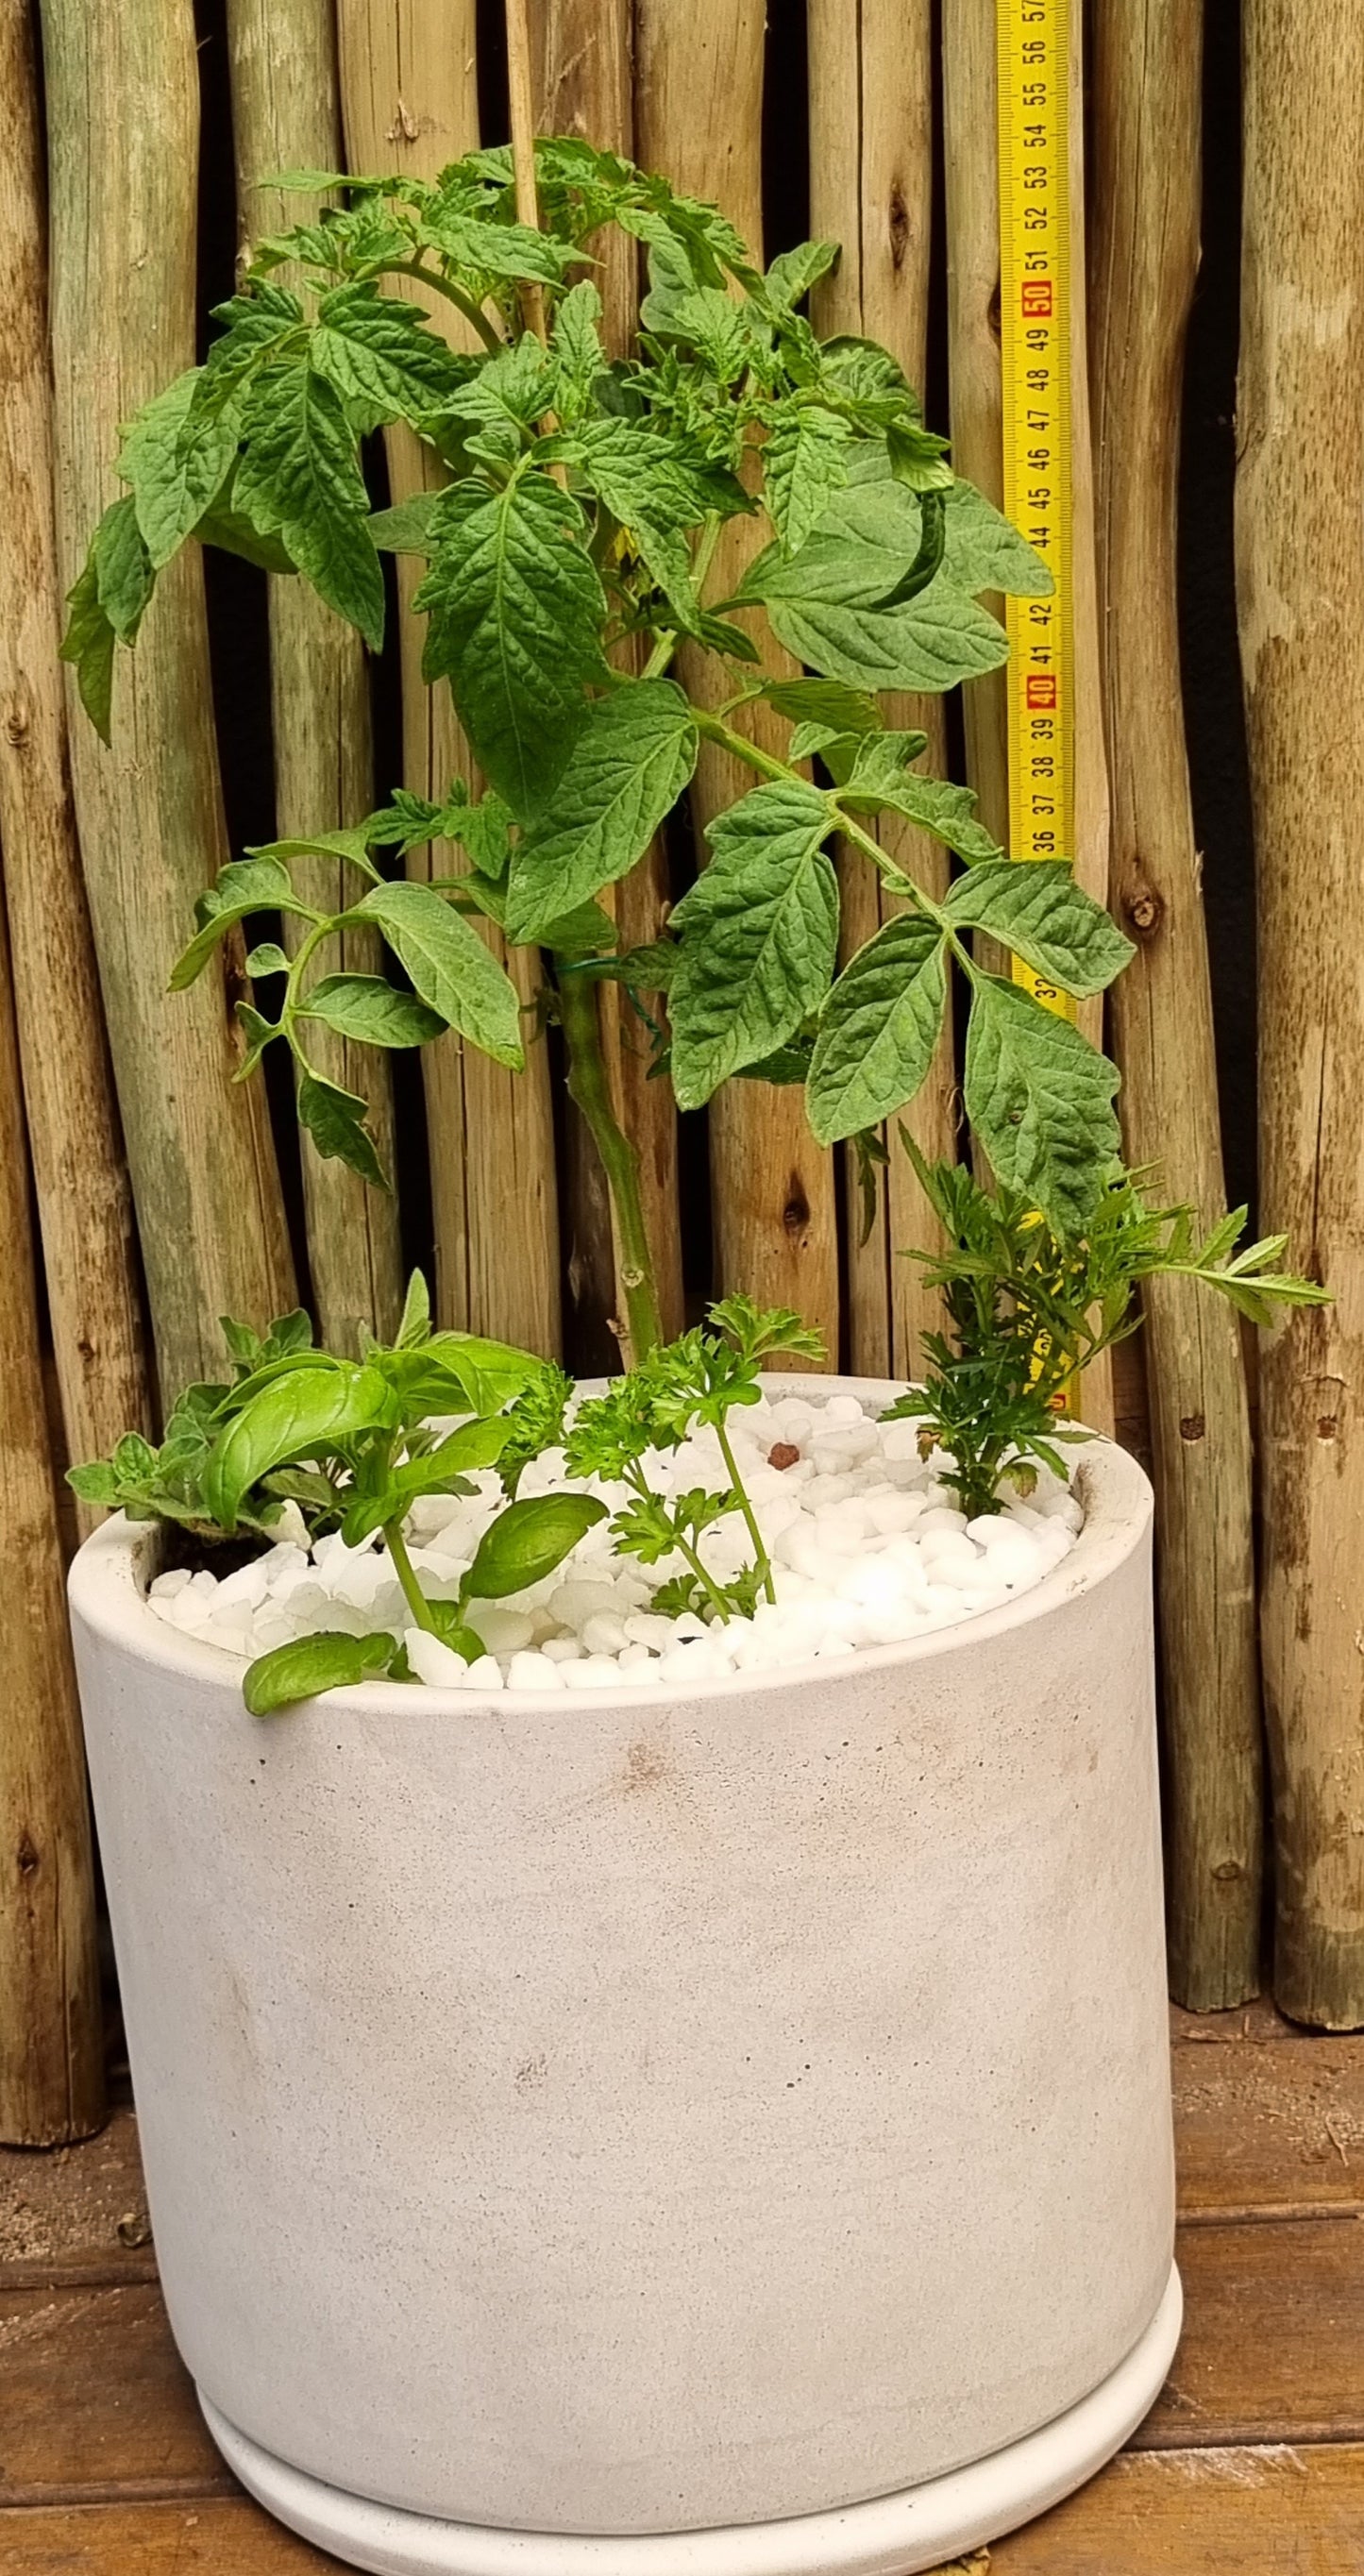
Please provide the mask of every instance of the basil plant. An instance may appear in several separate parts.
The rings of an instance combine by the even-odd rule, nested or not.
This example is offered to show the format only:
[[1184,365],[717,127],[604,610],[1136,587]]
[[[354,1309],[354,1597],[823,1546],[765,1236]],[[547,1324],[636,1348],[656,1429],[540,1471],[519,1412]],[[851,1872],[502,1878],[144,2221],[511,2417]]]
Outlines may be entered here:
[[[634,994],[687,1111],[733,1077],[801,1082],[818,1141],[861,1137],[905,1105],[928,1073],[953,976],[965,987],[965,1111],[996,1175],[1064,1233],[1086,1224],[1116,1150],[1115,1070],[1074,1028],[973,957],[969,934],[982,930],[1074,996],[1102,991],[1132,952],[1061,860],[1014,867],[976,817],[970,793],[923,772],[924,736],[888,721],[887,694],[944,691],[1004,662],[1007,637],[980,594],[1043,595],[1051,576],[1017,531],[953,468],[894,357],[864,338],[818,336],[801,307],[838,247],[810,242],[758,269],[724,215],[585,142],[539,144],[540,229],[516,220],[509,151],[476,151],[432,182],[295,172],[282,183],[342,200],[256,250],[205,360],[150,401],[124,432],[119,469],[128,488],[97,528],[63,643],[93,722],[108,736],[116,643],[132,646],[161,569],[192,540],[306,581],[378,651],[385,623],[384,550],[424,557],[425,676],[448,685],[487,786],[432,802],[404,791],[356,828],[256,849],[221,870],[173,978],[187,985],[233,926],[261,912],[297,915],[303,930],[289,958],[271,941],[250,952],[251,973],[285,978],[277,1016],[239,1004],[248,1067],[278,1041],[295,1057],[299,1115],[320,1150],[383,1182],[363,1100],[322,1077],[308,1056],[314,1022],[379,1047],[417,1046],[449,1028],[512,1068],[529,1042],[516,990],[478,925],[545,952],[544,1013],[562,1024],[571,1089],[590,1122],[612,1191],[635,1354],[660,1339],[634,1147],[613,1116],[599,1045],[595,984],[611,978]],[[690,782],[705,745],[733,755],[753,783],[708,824],[709,860],[651,948],[622,952],[600,894],[635,866]],[[605,355],[593,261],[611,224],[631,235],[648,267],[634,355]],[[372,507],[366,442],[392,422],[407,423],[443,470],[441,486],[395,508]],[[874,871],[903,906],[840,970],[836,845]],[[906,816],[964,862],[940,900],[874,837],[878,815]],[[290,862],[313,850],[342,855],[353,879],[345,910],[323,915],[295,891]],[[381,932],[406,980],[335,971],[327,952],[355,922]],[[456,844],[459,867],[426,883],[401,875],[404,854],[431,841]],[[758,521],[740,573],[722,532],[737,519]],[[806,675],[770,677],[769,636]],[[467,348],[454,348],[433,317],[453,306]],[[519,326],[523,300],[548,319],[545,339]]]

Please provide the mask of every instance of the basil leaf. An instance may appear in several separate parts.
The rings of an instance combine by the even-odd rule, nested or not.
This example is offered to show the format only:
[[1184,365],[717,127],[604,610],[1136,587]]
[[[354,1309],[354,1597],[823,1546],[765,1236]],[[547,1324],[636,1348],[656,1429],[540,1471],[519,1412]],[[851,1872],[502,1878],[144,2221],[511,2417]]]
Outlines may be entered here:
[[1042,1007],[1020,986],[976,972],[967,1033],[964,1088],[967,1116],[984,1146],[998,1180],[1032,1200],[1058,1234],[1081,1231],[1097,1204],[1104,1168],[1119,1150],[1118,1124],[1111,1105],[1119,1080],[1117,1069],[1085,1041],[1073,1024]]
[[673,682],[639,680],[592,704],[552,795],[513,853],[506,905],[507,936],[521,942],[544,938],[550,925],[627,872],[642,854],[689,780],[696,763],[698,739],[687,698]]
[[249,1488],[271,1469],[301,1459],[310,1461],[359,1431],[391,1425],[396,1419],[395,1403],[379,1372],[372,1367],[337,1362],[331,1368],[291,1367],[268,1381],[243,1406],[214,1445],[204,1466],[203,1485],[206,1502],[215,1519],[229,1532],[235,1527],[238,1509]]
[[684,933],[669,994],[674,1089],[680,1108],[698,1107],[730,1075],[780,1049],[825,995],[836,956],[838,913],[837,879],[822,846],[837,818],[823,793],[802,783],[775,782],[758,787],[708,827],[713,861],[673,912],[671,925]]
[[933,921],[908,911],[892,919],[852,959],[834,984],[820,1024],[807,1084],[807,1107],[812,1133],[826,1145],[881,1123],[916,1093],[928,1074],[942,1025],[946,996],[944,935]]
[[373,886],[357,908],[361,914],[377,920],[422,1001],[447,1025],[456,1029],[500,1063],[519,1070],[525,1062],[520,1037],[520,1001],[516,989],[477,931],[434,890],[416,883],[397,881]]
[[952,887],[945,906],[953,925],[987,930],[1041,975],[1074,996],[1101,993],[1130,960],[1135,950],[1102,907],[1076,884],[1069,866],[1063,862],[998,860],[970,868]]
[[243,1682],[243,1696],[249,1713],[258,1717],[333,1688],[357,1684],[386,1671],[394,1652],[394,1639],[387,1631],[358,1636],[343,1632],[322,1631],[300,1638],[255,1659],[248,1667]]
[[465,1581],[466,1594],[473,1598],[497,1599],[520,1592],[552,1573],[589,1530],[606,1517],[606,1505],[591,1496],[568,1494],[552,1494],[511,1503],[484,1533]]

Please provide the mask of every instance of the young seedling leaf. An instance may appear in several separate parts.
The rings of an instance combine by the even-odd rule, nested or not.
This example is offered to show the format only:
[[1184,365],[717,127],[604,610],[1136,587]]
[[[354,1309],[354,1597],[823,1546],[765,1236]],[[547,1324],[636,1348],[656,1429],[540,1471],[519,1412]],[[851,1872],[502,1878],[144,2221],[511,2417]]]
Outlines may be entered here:
[[946,996],[944,939],[936,923],[909,911],[894,918],[856,954],[834,984],[820,1024],[807,1084],[807,1112],[816,1140],[825,1146],[880,1123],[915,1095],[928,1074],[941,1029]]
[[551,1574],[590,1529],[606,1517],[606,1505],[593,1497],[562,1492],[511,1503],[483,1534],[464,1585],[470,1598],[499,1599],[521,1591]]
[[421,1001],[447,1026],[454,1028],[497,1061],[515,1070],[525,1064],[520,1035],[520,1000],[514,985],[476,930],[432,888],[401,880],[374,886],[357,909],[375,920],[409,976]]
[[698,739],[687,697],[672,681],[638,681],[591,704],[551,797],[513,851],[506,903],[506,935],[518,942],[541,940],[579,904],[624,875],[641,856],[686,785],[695,767]]
[[684,935],[668,998],[673,1038],[672,1083],[680,1108],[699,1107],[724,1079],[782,1046],[823,999],[834,967],[838,925],[838,884],[823,845],[836,819],[828,798],[802,783],[773,782],[756,788],[709,826],[712,861],[671,917]]
[[243,1683],[243,1694],[248,1711],[257,1718],[334,1688],[359,1684],[386,1671],[394,1652],[394,1638],[386,1631],[359,1636],[343,1632],[322,1631],[294,1640],[258,1658],[248,1666]]

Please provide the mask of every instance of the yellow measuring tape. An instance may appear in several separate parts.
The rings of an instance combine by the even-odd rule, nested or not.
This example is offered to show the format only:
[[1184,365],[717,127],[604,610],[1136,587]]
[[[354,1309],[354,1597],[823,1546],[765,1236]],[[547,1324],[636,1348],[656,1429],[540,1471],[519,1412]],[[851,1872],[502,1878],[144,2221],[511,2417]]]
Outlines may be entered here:
[[[1071,343],[1069,137],[1070,0],[997,0],[1004,510],[1046,561],[1056,586],[1046,599],[1009,599],[1006,613],[1011,652],[1005,675],[1008,701],[1009,851],[1014,860],[1074,858],[1074,701],[1071,536]],[[1074,1019],[1074,1001],[1015,957],[1013,977],[1057,1013]]]

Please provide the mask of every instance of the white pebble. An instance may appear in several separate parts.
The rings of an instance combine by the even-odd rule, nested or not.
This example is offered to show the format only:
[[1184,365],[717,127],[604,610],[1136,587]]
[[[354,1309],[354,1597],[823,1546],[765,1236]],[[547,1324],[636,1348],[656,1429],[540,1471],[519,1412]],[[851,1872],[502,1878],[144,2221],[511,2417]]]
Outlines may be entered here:
[[410,1664],[420,1680],[431,1687],[450,1687],[462,1683],[469,1669],[468,1662],[442,1639],[428,1631],[414,1626],[405,1629],[403,1639]]
[[507,1674],[507,1686],[513,1690],[542,1691],[557,1691],[564,1687],[563,1677],[559,1666],[539,1652],[520,1651],[512,1654]]
[[168,1602],[189,1585],[191,1578],[188,1568],[175,1568],[154,1578],[150,1586],[149,1597],[155,1602]]
[[464,1676],[463,1687],[474,1690],[500,1692],[505,1686],[503,1673],[496,1659],[490,1654],[485,1654],[470,1663]]
[[583,1646],[577,1636],[559,1634],[545,1636],[536,1650],[557,1664],[566,1665],[583,1657]]
[[615,1656],[631,1642],[631,1633],[627,1624],[612,1610],[600,1610],[588,1616],[581,1629],[582,1644],[589,1656]]
[[561,1667],[564,1682],[568,1688],[582,1690],[597,1688],[628,1687],[632,1677],[610,1656],[600,1655],[585,1657]]
[[498,1605],[475,1601],[468,1606],[467,1623],[479,1636],[490,1653],[498,1655],[513,1654],[520,1649],[529,1647],[534,1635],[535,1621],[524,1612],[508,1610]]

